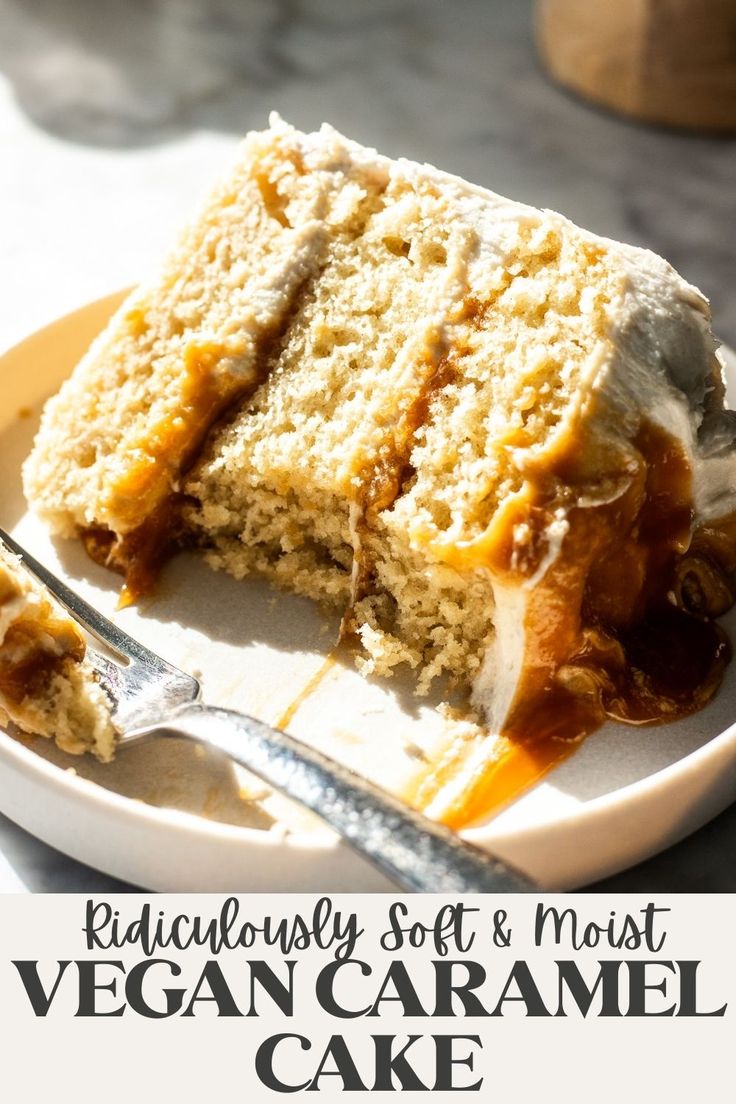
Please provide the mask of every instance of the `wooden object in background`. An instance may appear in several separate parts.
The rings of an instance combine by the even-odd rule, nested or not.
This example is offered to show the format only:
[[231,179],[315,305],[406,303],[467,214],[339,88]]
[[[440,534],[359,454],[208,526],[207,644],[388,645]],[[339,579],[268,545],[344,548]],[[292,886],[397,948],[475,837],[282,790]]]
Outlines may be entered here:
[[680,127],[736,132],[736,0],[538,0],[537,34],[540,51],[551,74],[558,82],[598,103],[644,121]]

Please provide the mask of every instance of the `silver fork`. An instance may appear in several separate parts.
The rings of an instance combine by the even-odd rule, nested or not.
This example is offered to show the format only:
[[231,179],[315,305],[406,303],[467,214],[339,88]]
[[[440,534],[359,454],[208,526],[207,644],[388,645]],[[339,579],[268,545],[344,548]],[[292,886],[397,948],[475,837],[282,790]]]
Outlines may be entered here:
[[0,538],[86,631],[103,644],[116,657],[112,660],[91,645],[89,653],[100,680],[114,704],[113,720],[120,733],[118,749],[156,737],[183,737],[223,753],[279,791],[316,813],[359,853],[405,890],[450,894],[474,892],[526,892],[537,888],[525,875],[415,811],[390,794],[325,755],[261,721],[230,710],[202,704],[199,682],[141,645],[98,612],[0,529]]

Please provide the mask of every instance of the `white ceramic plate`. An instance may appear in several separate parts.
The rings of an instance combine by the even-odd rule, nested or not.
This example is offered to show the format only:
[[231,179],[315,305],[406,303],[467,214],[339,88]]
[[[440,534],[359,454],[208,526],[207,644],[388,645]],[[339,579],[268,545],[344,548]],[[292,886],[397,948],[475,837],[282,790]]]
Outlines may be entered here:
[[[110,766],[64,755],[45,740],[20,740],[0,730],[0,809],[24,828],[71,856],[123,879],[151,889],[206,891],[356,891],[391,888],[388,883],[315,821],[243,775],[182,743],[167,741],[126,751]],[[466,833],[470,839],[519,865],[549,887],[570,888],[610,874],[647,857],[694,830],[736,798],[736,662],[715,701],[697,716],[667,726],[640,729],[610,724],[591,736],[576,754],[498,816]],[[210,571],[195,555],[183,555],[168,565],[155,603],[119,614],[122,626],[171,661],[201,676],[207,701],[236,707],[274,723],[323,666],[336,628],[308,602],[275,593],[259,581],[238,582]],[[114,612],[118,580],[90,562],[74,542],[53,542],[25,509],[20,486],[20,465],[28,452],[43,400],[57,388],[119,301],[119,294],[88,306],[42,330],[0,358],[0,517],[2,525],[108,614]],[[417,702],[402,684],[365,682],[351,667],[334,664],[288,724],[294,734],[318,744],[385,785],[400,789],[417,769],[417,749],[431,755],[447,739],[443,722],[429,704]]]

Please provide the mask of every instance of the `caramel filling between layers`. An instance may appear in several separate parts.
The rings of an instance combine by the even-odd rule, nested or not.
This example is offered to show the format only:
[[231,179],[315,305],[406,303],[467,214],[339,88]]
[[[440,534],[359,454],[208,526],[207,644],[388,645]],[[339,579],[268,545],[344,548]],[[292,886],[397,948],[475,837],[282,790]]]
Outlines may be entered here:
[[[423,375],[415,391],[398,415],[392,436],[383,446],[379,454],[363,472],[354,472],[360,488],[356,496],[357,518],[355,525],[357,538],[354,542],[354,563],[350,603],[343,616],[340,629],[340,639],[360,647],[354,611],[355,604],[374,590],[376,565],[371,546],[371,536],[380,513],[394,505],[414,473],[411,456],[416,443],[416,433],[427,423],[433,399],[457,379],[460,372],[459,359],[468,351],[464,345],[449,346],[446,337],[438,345],[435,356],[425,356]],[[445,325],[464,322],[479,330],[490,314],[496,300],[507,284],[507,279],[499,290],[483,304],[473,297],[467,296],[462,299],[454,317],[447,318]]]
[[[712,619],[733,603],[736,560],[736,516],[697,530],[691,539],[693,516],[691,469],[680,442],[654,423],[643,419],[628,448],[603,438],[582,447],[582,437],[571,428],[552,458],[531,472],[523,490],[503,507],[485,534],[466,544],[435,549],[458,569],[488,568],[502,586],[525,587],[543,563],[548,527],[562,507],[569,526],[558,556],[537,584],[528,587],[523,668],[502,729],[502,749],[478,769],[442,818],[456,828],[490,815],[541,777],[608,718],[634,725],[650,725],[683,717],[702,708],[717,690],[731,654],[728,638]],[[462,767],[462,751],[455,751],[439,769],[420,780],[412,797],[424,807]],[[528,535],[522,549],[515,538],[521,531]]]
[[237,413],[267,377],[277,352],[288,331],[297,303],[313,276],[309,274],[294,291],[291,307],[271,329],[261,335],[248,370],[230,371],[221,369],[222,360],[244,354],[244,349],[230,342],[190,341],[183,354],[181,400],[176,414],[161,419],[149,429],[134,459],[111,492],[116,514],[131,523],[131,530],[119,535],[104,527],[89,527],[79,532],[88,555],[98,563],[122,574],[125,579],[119,605],[126,606],[152,591],[162,567],[175,552],[185,546],[189,536],[181,513],[189,499],[177,489],[182,480],[201,456],[213,431]]
[[350,602],[343,616],[340,629],[340,638],[358,645],[354,609],[356,603],[375,588],[375,558],[371,551],[370,540],[378,515],[393,505],[412,472],[410,461],[417,430],[425,423],[433,396],[450,383],[457,373],[457,367],[453,358],[445,352],[436,359],[427,359],[425,377],[418,389],[398,418],[393,435],[385,445],[372,466],[363,474],[356,500],[358,515],[355,525],[357,538],[354,542],[354,563]]

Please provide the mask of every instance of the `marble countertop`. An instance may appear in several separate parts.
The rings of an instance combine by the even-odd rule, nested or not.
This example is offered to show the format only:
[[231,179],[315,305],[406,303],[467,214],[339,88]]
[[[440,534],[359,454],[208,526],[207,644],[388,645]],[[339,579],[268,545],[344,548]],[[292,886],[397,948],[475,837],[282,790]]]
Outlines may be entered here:
[[[0,0],[0,294],[0,347],[5,348],[50,319],[111,290],[134,283],[157,256],[244,131],[263,125],[272,109],[306,130],[325,120],[384,153],[427,161],[531,204],[558,209],[598,233],[652,248],[665,256],[711,299],[718,336],[736,346],[736,142],[640,128],[588,107],[551,85],[541,72],[532,47],[530,0],[205,0],[95,0]],[[736,891],[736,809],[732,808],[700,832],[663,855],[606,883],[613,890]],[[0,891],[108,891],[124,887],[41,844],[0,816]]]

